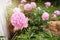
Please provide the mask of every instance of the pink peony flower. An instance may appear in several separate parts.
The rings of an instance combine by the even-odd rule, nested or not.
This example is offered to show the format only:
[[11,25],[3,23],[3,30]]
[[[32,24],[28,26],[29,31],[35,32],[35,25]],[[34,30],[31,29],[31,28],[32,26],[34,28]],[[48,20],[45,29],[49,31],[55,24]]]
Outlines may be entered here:
[[52,14],[52,18],[56,18],[57,16],[54,14]]
[[54,10],[54,14],[59,15],[60,15],[60,11],[58,10],[56,10],[55,12]]
[[26,4],[25,6],[24,4],[24,9],[25,11],[29,11],[33,9],[32,8],[30,4]]
[[42,20],[48,20],[49,18],[49,14],[46,12],[45,11],[42,15]]
[[22,3],[28,2],[25,0],[21,0],[21,4]]
[[45,5],[46,8],[49,8],[51,6],[51,2],[46,2]]
[[32,8],[36,8],[36,3],[35,2],[31,2],[31,6]]
[[14,26],[14,30],[22,29],[21,30],[24,28],[27,28],[28,26],[28,19],[29,18],[25,17],[26,16],[22,13],[15,12],[15,14],[14,12],[11,18],[11,24]]
[[13,9],[13,12],[21,12],[21,9],[16,7],[16,8]]

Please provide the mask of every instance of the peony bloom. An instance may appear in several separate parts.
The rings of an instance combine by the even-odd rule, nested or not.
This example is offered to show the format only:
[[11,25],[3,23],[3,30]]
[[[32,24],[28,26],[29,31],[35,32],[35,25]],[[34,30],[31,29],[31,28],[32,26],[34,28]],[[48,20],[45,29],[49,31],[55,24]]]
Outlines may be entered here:
[[60,11],[58,10],[56,10],[55,12],[54,10],[54,14],[59,15],[60,15]]
[[54,14],[52,14],[52,18],[56,18],[57,16]]
[[42,20],[48,20],[49,18],[49,14],[46,12],[45,11],[42,15]]
[[14,30],[22,29],[21,30],[24,28],[27,28],[28,26],[28,19],[29,18],[25,17],[26,16],[22,13],[15,12],[15,14],[14,12],[11,18],[11,24],[14,26]]
[[46,2],[45,4],[46,8],[49,8],[51,6],[51,2]]
[[25,11],[29,11],[33,9],[32,8],[30,4],[26,4],[25,6],[24,4],[24,9]]
[[13,12],[21,12],[21,9],[16,7],[16,8],[13,9]]
[[22,3],[28,2],[25,0],[21,0],[21,4]]
[[32,8],[36,8],[36,3],[35,2],[31,2],[31,6]]

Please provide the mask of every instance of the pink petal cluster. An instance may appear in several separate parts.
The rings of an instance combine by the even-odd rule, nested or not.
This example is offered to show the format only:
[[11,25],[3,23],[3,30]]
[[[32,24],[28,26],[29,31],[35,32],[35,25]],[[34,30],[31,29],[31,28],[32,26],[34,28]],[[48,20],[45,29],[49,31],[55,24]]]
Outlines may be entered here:
[[28,19],[24,14],[20,12],[21,13],[16,12],[14,13],[13,14],[11,18],[11,23],[14,27],[14,30],[22,29],[21,30],[24,28],[27,28],[28,26]]
[[35,2],[31,2],[31,6],[32,8],[36,8],[36,3]]
[[60,15],[60,11],[59,10],[55,10],[54,13],[53,15],[52,13],[52,18],[55,18]]
[[60,11],[58,10],[54,11],[54,14],[58,15],[56,16],[60,15]]
[[32,8],[31,4],[26,4],[25,6],[24,4],[24,9],[25,11],[29,11],[33,9]]
[[49,14],[46,12],[45,11],[42,15],[42,20],[48,20],[49,18]]
[[21,3],[23,3],[27,2],[27,0],[21,0]]
[[33,9],[34,8],[36,8],[36,3],[35,2],[31,2],[31,4],[26,4],[24,5],[24,9],[25,11],[29,11]]
[[16,8],[13,9],[13,12],[21,12],[21,9],[16,7]]
[[51,6],[51,2],[46,2],[45,5],[46,8],[49,8]]
[[54,14],[52,14],[52,18],[56,18],[57,16]]

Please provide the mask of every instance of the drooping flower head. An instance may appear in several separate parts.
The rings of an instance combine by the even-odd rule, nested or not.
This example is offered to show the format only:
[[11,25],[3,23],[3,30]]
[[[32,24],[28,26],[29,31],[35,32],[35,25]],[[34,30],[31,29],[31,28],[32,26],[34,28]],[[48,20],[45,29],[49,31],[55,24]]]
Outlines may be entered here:
[[31,6],[32,8],[36,8],[36,3],[35,2],[31,2]]
[[60,11],[59,10],[55,10],[54,13],[55,14],[58,16],[59,14],[60,16]]
[[21,13],[16,12],[14,13],[13,14],[11,18],[11,23],[14,27],[14,30],[22,29],[21,30],[24,28],[27,28],[28,26],[28,19],[24,14],[20,12]]
[[55,18],[57,17],[56,14],[52,14],[52,18],[56,19]]
[[46,12],[45,11],[42,15],[42,20],[48,20],[49,18],[49,14]]
[[24,6],[24,10],[27,11],[28,11],[32,10],[32,8],[31,4],[25,4]]
[[21,0],[21,3],[23,3],[27,2],[27,0]]
[[45,2],[45,7],[48,8],[51,6],[51,2]]

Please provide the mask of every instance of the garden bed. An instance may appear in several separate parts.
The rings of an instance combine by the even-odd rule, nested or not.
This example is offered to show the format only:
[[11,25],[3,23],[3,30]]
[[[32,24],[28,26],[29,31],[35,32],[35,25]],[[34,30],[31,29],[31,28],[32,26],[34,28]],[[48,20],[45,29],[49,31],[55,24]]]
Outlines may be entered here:
[[59,34],[60,36],[60,5],[58,2],[59,5],[56,5],[57,3],[57,1],[55,5],[55,2],[54,4],[53,1],[50,0],[49,2],[45,1],[41,1],[41,0],[33,2],[29,1],[25,2],[27,1],[23,2],[25,1],[21,2],[20,0],[13,0],[12,3],[12,5],[8,6],[7,9],[7,16],[8,14],[7,18],[8,26],[10,33],[10,38],[8,39],[13,40],[60,40],[59,36],[60,38]]

